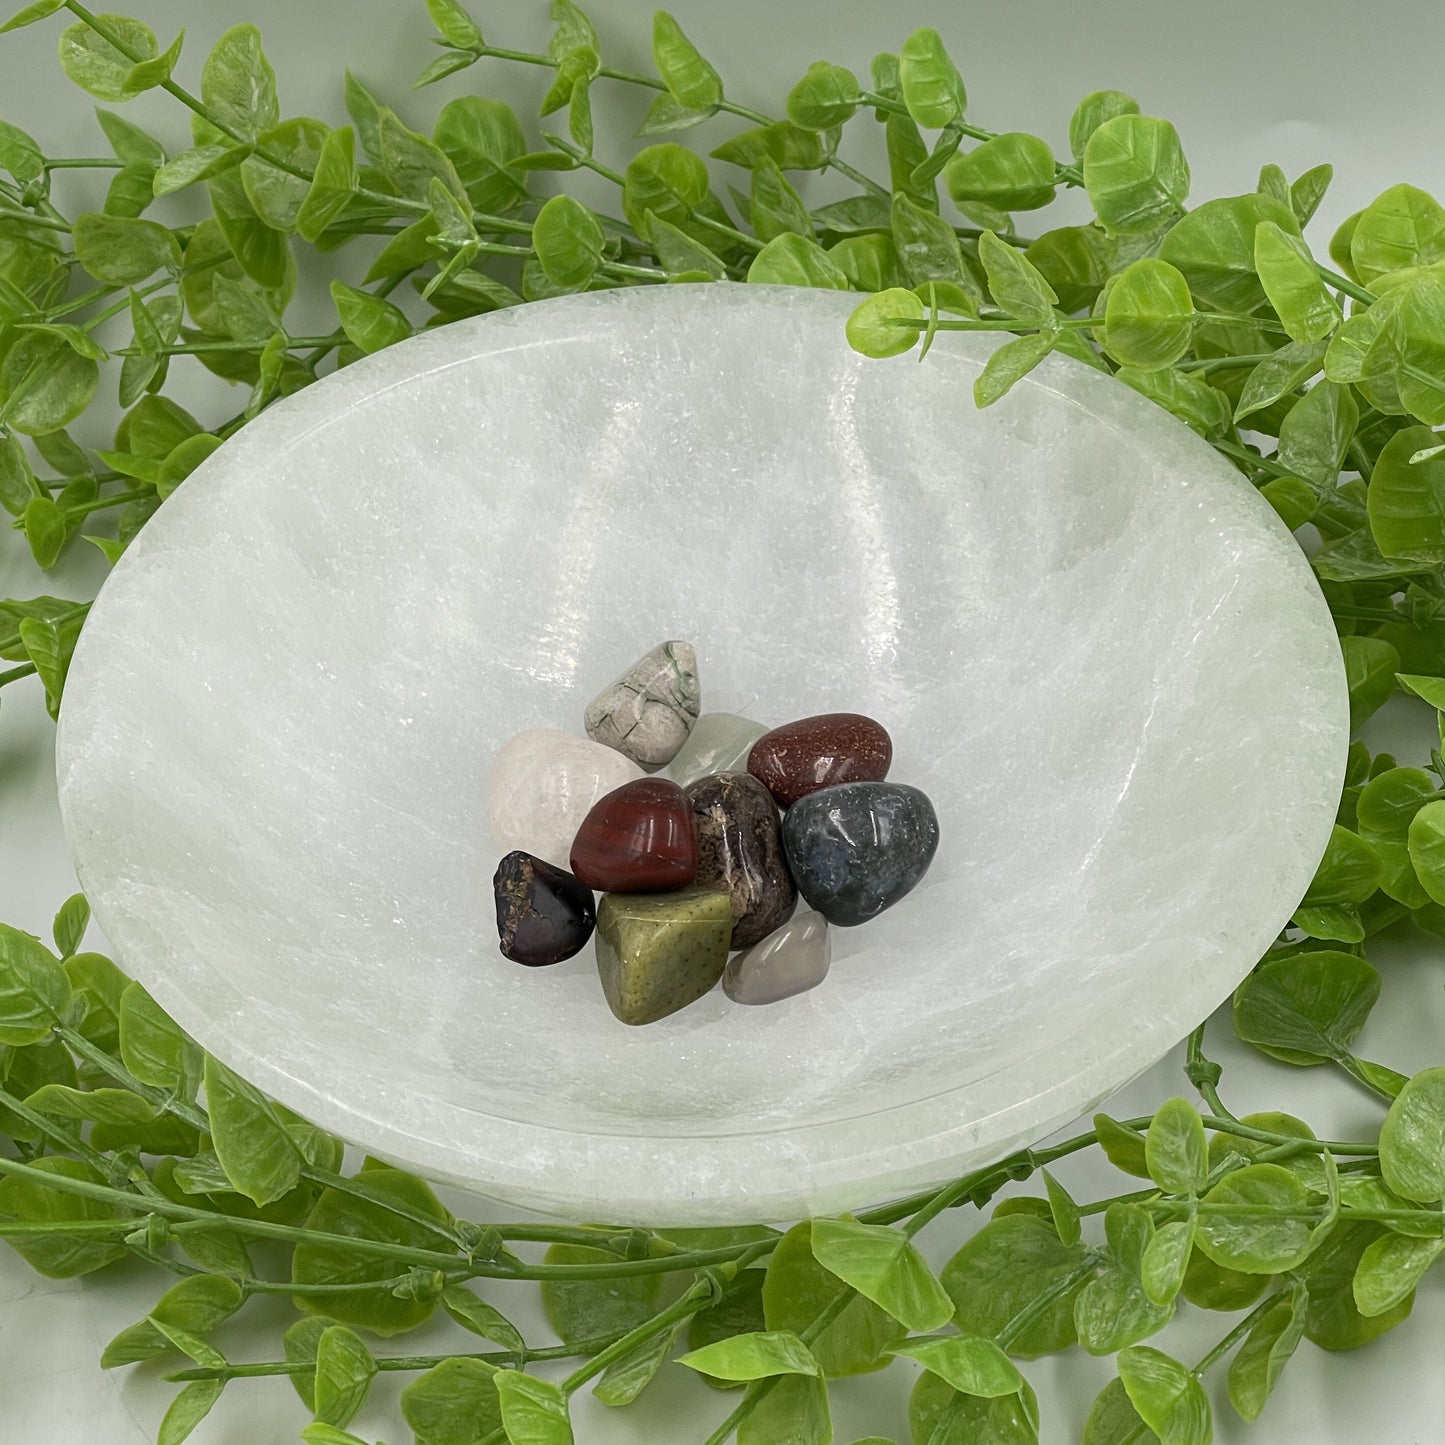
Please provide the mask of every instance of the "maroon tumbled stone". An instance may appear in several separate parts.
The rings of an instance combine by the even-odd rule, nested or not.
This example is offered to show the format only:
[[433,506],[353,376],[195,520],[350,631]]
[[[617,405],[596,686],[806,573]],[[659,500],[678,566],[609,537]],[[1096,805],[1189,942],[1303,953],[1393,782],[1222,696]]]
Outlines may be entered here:
[[888,732],[875,720],[855,713],[832,713],[805,718],[774,729],[756,741],[749,756],[748,771],[768,788],[781,807],[785,809],[807,794],[846,782],[881,781],[886,778],[892,758],[892,744]]
[[570,859],[573,872],[588,887],[607,892],[658,892],[686,886],[697,876],[698,848],[692,806],[681,788],[666,779],[651,777],[631,781],[601,798],[587,814],[573,842]]
[[493,878],[500,949],[505,957],[530,967],[551,965],[576,955],[586,944],[595,929],[595,905],[592,891],[572,874],[519,849],[503,857]]

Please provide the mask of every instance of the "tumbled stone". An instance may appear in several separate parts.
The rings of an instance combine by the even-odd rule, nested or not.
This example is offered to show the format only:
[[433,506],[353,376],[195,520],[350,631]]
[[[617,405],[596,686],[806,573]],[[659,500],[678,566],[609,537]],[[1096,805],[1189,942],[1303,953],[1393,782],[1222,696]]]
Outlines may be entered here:
[[493,879],[500,949],[506,958],[530,967],[551,965],[576,955],[586,944],[594,931],[596,918],[593,892],[572,874],[518,849],[501,860]]
[[697,884],[726,891],[732,900],[734,922],[732,948],[745,949],[771,933],[791,915],[797,896],[784,856],[778,812],[770,792],[747,772],[721,772],[699,779],[685,790],[696,820],[698,847]]
[[682,748],[668,766],[667,775],[684,788],[702,777],[716,773],[746,770],[748,755],[754,743],[769,730],[763,725],[733,713],[702,713]]
[[699,716],[701,698],[695,649],[687,642],[667,641],[652,649],[599,694],[585,709],[584,728],[591,739],[616,750],[648,769],[664,766],[676,756]]
[[766,786],[784,809],[814,791],[846,782],[884,780],[892,758],[892,742],[884,727],[866,716],[852,713],[834,713],[805,718],[773,729],[755,742],[748,759],[748,770]]
[[642,768],[621,754],[592,740],[554,729],[538,729],[517,733],[499,748],[489,776],[488,815],[492,843],[498,852],[525,851],[558,867],[568,868],[571,845],[581,824],[596,801],[623,784],[644,777]]
[[827,975],[831,957],[831,941],[827,921],[820,913],[809,911],[792,918],[760,941],[729,959],[721,979],[724,992],[735,1002],[748,1005],[768,1004],[805,992],[817,986]]
[[809,905],[836,926],[852,926],[869,921],[905,896],[924,877],[940,840],[938,821],[932,803],[920,789],[901,783],[865,781],[837,785],[808,794],[785,813],[782,829],[787,859],[798,889]]
[[642,778],[626,784],[603,797],[590,810],[578,830],[570,852],[571,871],[587,886],[604,892],[653,892],[684,887],[695,879],[698,863],[697,837],[691,804],[677,784],[663,778]]
[[700,887],[664,894],[606,894],[600,902],[596,938],[596,959],[603,990],[612,1013],[625,1024],[640,1025],[664,1018],[702,997],[716,985],[726,965],[732,929],[732,907],[728,895]]

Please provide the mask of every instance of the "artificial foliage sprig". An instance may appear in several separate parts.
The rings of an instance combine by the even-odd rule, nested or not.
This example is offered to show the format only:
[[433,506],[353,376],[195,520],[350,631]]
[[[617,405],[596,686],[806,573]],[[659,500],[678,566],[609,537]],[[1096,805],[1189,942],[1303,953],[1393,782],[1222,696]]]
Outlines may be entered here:
[[[110,156],[52,157],[26,132],[0,121],[0,500],[42,571],[82,537],[113,561],[204,458],[273,401],[426,327],[570,292],[652,284],[772,283],[860,292],[848,339],[881,364],[955,329],[1001,334],[973,389],[991,405],[1055,350],[1109,374],[1182,418],[1258,489],[1303,544],[1336,618],[1356,727],[1399,691],[1445,714],[1445,428],[1445,208],[1412,185],[1394,184],[1337,230],[1322,262],[1303,237],[1331,179],[1326,164],[1292,180],[1268,165],[1251,191],[1194,205],[1181,137],[1119,90],[1084,97],[1063,146],[968,119],[966,85],[937,31],[919,29],[860,76],[831,60],[810,66],[775,115],[739,103],[672,16],[653,17],[653,75],[607,66],[596,30],[572,0],[552,0],[553,36],[544,54],[493,45],[457,0],[426,0],[441,52],[417,82],[458,91],[424,134],[348,74],[344,125],[285,115],[258,31],[244,24],[225,32],[189,87],[178,80],[183,37],[166,47],[143,22],[64,0],[37,0],[2,29],[61,19],[60,64],[94,98]],[[576,1393],[624,1408],[663,1370],[687,1369],[736,1398],[704,1443],[830,1442],[829,1381],[907,1361],[919,1378],[897,1436],[919,1445],[1031,1445],[1039,1408],[1020,1364],[1073,1346],[1116,1359],[1117,1374],[1088,1411],[1084,1445],[1206,1445],[1213,1430],[1203,1378],[1223,1366],[1232,1408],[1254,1420],[1302,1339],[1331,1350],[1362,1345],[1405,1320],[1418,1282],[1445,1250],[1445,1069],[1404,1076],[1353,1048],[1382,987],[1365,945],[1397,925],[1445,938],[1445,755],[1413,767],[1354,742],[1329,849],[1293,919],[1234,997],[1235,1032],[1284,1065],[1342,1069],[1382,1103],[1375,1138],[1323,1141],[1289,1112],[1234,1116],[1196,1031],[1184,1067],[1192,1091],[1133,1121],[1098,1116],[1091,1131],[856,1216],[707,1232],[457,1220],[422,1180],[370,1159],[346,1173],[341,1145],[210,1058],[103,955],[78,951],[89,913],[78,895],[56,915],[53,946],[0,926],[0,1236],[44,1274],[72,1278],[137,1258],[158,1271],[156,1305],[105,1349],[105,1367],[166,1357],[180,1386],[159,1441],[178,1445],[222,1397],[260,1376],[291,1377],[313,1445],[358,1445],[349,1428],[379,1372],[410,1373],[401,1408],[417,1445],[566,1445]],[[0,602],[0,688],[35,676],[54,715],[88,604],[44,595]],[[213,1341],[255,1296],[280,1294],[297,1310],[272,1360],[230,1361]],[[913,1242],[930,1223],[1030,1181],[1035,1193],[1009,1195],[937,1275]],[[334,327],[301,333],[287,324],[301,250],[332,258]],[[226,422],[208,427],[165,394],[174,370],[200,368],[246,397]],[[590,93],[604,83],[651,93],[636,145],[597,136]],[[535,69],[543,118],[567,113],[533,140],[510,106],[484,96],[488,68]],[[1193,1366],[1157,1347],[1180,1306],[1239,1315]],[[113,108],[159,88],[189,117],[191,144],[175,152]],[[1062,1179],[1071,1156],[1097,1149],[1128,1178],[1112,1197],[1077,1201]],[[457,1351],[423,1356],[375,1351],[442,1312],[457,1324]],[[557,1343],[526,1342],[506,1314],[511,1291],[539,1284]],[[50,186],[68,170],[108,177],[100,210],[64,214]],[[889,174],[875,180],[843,154],[849,126],[881,126]],[[1022,236],[1016,219],[1072,193],[1083,219]],[[672,138],[720,115],[743,126],[704,157]],[[583,172],[613,189],[609,205],[585,204],[568,185]],[[117,399],[124,415],[112,438],[94,435],[91,412]],[[179,194],[207,202],[205,219],[162,220]],[[577,1360],[559,1382],[530,1367]]]

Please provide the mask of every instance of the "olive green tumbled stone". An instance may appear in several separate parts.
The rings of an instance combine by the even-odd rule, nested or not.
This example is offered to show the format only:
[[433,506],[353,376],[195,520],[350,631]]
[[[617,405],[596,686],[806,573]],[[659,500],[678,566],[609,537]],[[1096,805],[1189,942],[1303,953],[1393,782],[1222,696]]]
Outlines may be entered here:
[[727,962],[733,923],[731,899],[727,893],[697,888],[650,894],[604,894],[598,907],[595,945],[599,974],[608,1004],[617,1018],[630,1026],[658,1021],[702,997],[716,985]]

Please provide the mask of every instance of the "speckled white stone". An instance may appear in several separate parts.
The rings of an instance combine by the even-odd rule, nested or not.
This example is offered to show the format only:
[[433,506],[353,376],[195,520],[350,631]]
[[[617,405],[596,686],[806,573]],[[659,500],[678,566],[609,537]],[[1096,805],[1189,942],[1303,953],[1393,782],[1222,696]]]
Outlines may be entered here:
[[656,769],[670,762],[685,742],[700,713],[700,687],[694,646],[682,641],[667,641],[656,645],[606,687],[587,705],[583,722],[589,737],[626,755],[645,768]]
[[831,956],[831,934],[825,917],[809,910],[794,917],[752,946],[730,957],[722,975],[723,992],[737,1004],[762,1005],[777,1002],[813,989],[827,977]]
[[667,768],[668,776],[684,788],[703,777],[720,772],[746,770],[748,756],[755,741],[770,729],[766,726],[735,714],[708,711],[699,717],[687,740]]
[[[266,412],[188,478],[121,558],[80,639],[61,716],[58,766],[64,817],[82,880],[120,963],[216,1055],[321,1124],[420,1171],[578,1218],[697,1223],[834,1213],[950,1177],[1060,1126],[1143,1069],[1226,998],[1299,903],[1330,831],[1345,759],[1347,699],[1334,629],[1299,549],[1254,489],[1182,424],[1109,377],[1056,355],[984,413],[968,395],[991,343],[941,334],[927,359],[863,360],[845,344],[849,295],[733,284],[616,291],[525,306],[434,331],[370,357]],[[610,669],[659,637],[688,637],[706,660],[709,706],[779,720],[850,708],[886,718],[897,749],[891,773],[935,800],[944,844],[907,903],[837,937],[827,985],[777,1008],[739,1008],[718,990],[671,1018],[632,1032],[610,1020],[588,951],[552,969],[523,970],[496,956],[485,783],[497,747],[517,730],[569,725]]]
[[644,770],[621,753],[585,738],[554,729],[530,729],[508,739],[496,753],[488,782],[488,820],[491,837],[499,857],[517,848],[569,870],[571,845],[581,824],[594,804],[609,792],[645,775]]

